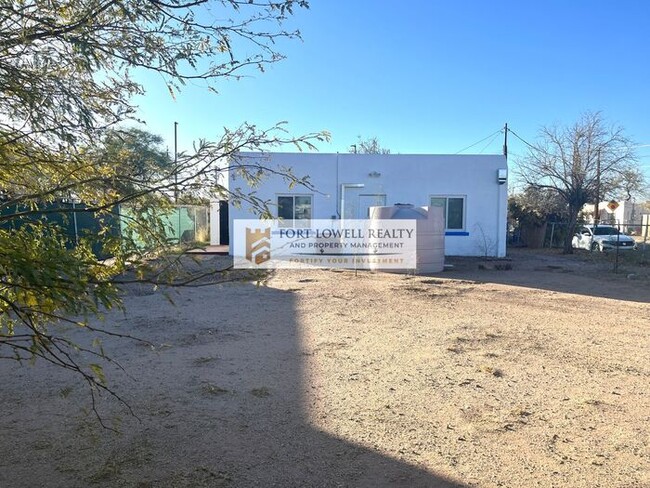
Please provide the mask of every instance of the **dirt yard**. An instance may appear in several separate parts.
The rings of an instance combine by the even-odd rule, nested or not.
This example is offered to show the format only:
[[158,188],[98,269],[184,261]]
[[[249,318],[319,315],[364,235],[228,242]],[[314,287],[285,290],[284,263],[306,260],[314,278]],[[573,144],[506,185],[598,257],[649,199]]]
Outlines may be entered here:
[[[454,269],[434,276],[411,277],[378,273],[324,270],[276,272],[263,287],[241,282],[187,289],[173,295],[175,306],[149,288],[133,288],[126,297],[127,313],[109,313],[104,325],[149,340],[153,346],[127,340],[104,340],[106,350],[126,369],[106,368],[110,384],[131,406],[137,418],[105,395],[99,405],[100,413],[120,434],[102,429],[90,411],[88,390],[71,375],[39,364],[19,366],[10,361],[0,362],[2,389],[0,400],[0,486],[5,487],[426,487],[650,487],[650,279],[643,269],[610,273],[609,266],[590,257],[514,251],[509,261],[450,260]],[[218,265],[224,258],[204,257],[203,267]],[[89,340],[77,331],[69,332],[80,341]]]

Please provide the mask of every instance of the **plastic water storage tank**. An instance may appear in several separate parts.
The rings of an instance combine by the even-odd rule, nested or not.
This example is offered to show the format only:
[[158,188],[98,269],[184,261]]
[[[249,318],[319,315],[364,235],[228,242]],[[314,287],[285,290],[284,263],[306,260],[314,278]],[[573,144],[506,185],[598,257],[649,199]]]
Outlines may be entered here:
[[[415,270],[384,270],[395,272],[414,272],[418,274],[435,273],[444,271],[444,243],[445,231],[443,207],[416,207],[410,204],[397,204],[393,206],[370,207],[370,220],[381,219],[401,219],[416,220],[416,239],[417,257]],[[377,269],[371,265],[371,269]]]

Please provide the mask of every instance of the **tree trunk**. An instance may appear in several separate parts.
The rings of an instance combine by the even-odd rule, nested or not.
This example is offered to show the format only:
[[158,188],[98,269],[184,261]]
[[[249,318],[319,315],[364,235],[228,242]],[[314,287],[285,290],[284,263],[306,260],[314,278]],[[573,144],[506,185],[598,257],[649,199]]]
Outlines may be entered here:
[[575,231],[577,225],[578,215],[580,211],[580,207],[575,207],[571,205],[569,207],[569,219],[567,231],[564,242],[563,251],[564,254],[572,254],[573,252],[572,241]]

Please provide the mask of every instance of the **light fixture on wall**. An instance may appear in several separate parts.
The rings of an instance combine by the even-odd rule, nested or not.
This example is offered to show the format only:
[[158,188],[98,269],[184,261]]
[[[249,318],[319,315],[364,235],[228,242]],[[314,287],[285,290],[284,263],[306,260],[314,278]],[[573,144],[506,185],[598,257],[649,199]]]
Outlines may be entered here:
[[373,171],[368,174],[369,177],[380,177],[381,175],[382,174],[376,171]]

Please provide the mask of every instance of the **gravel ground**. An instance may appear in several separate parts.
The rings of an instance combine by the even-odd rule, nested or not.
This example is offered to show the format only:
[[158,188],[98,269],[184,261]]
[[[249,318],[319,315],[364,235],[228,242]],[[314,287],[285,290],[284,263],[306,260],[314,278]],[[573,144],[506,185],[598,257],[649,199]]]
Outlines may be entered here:
[[[73,376],[38,363],[33,366],[0,361],[3,384],[0,399],[0,487],[342,487],[346,486],[499,487],[650,487],[650,281],[637,273],[612,274],[593,260],[527,251],[513,251],[510,260],[483,262],[473,259],[452,259],[453,270],[436,275],[415,277],[390,274],[329,270],[276,272],[263,287],[241,281],[170,292],[174,303],[145,287],[133,288],[125,298],[126,314],[109,313],[103,326],[146,339],[150,345],[124,339],[104,338],[104,347],[127,371],[106,367],[110,384],[131,406],[137,418],[105,394],[98,403],[102,417],[120,433],[103,429],[90,411],[88,390]],[[205,257],[202,266],[215,266],[222,258]],[[90,340],[78,331],[68,330],[79,342]]]

